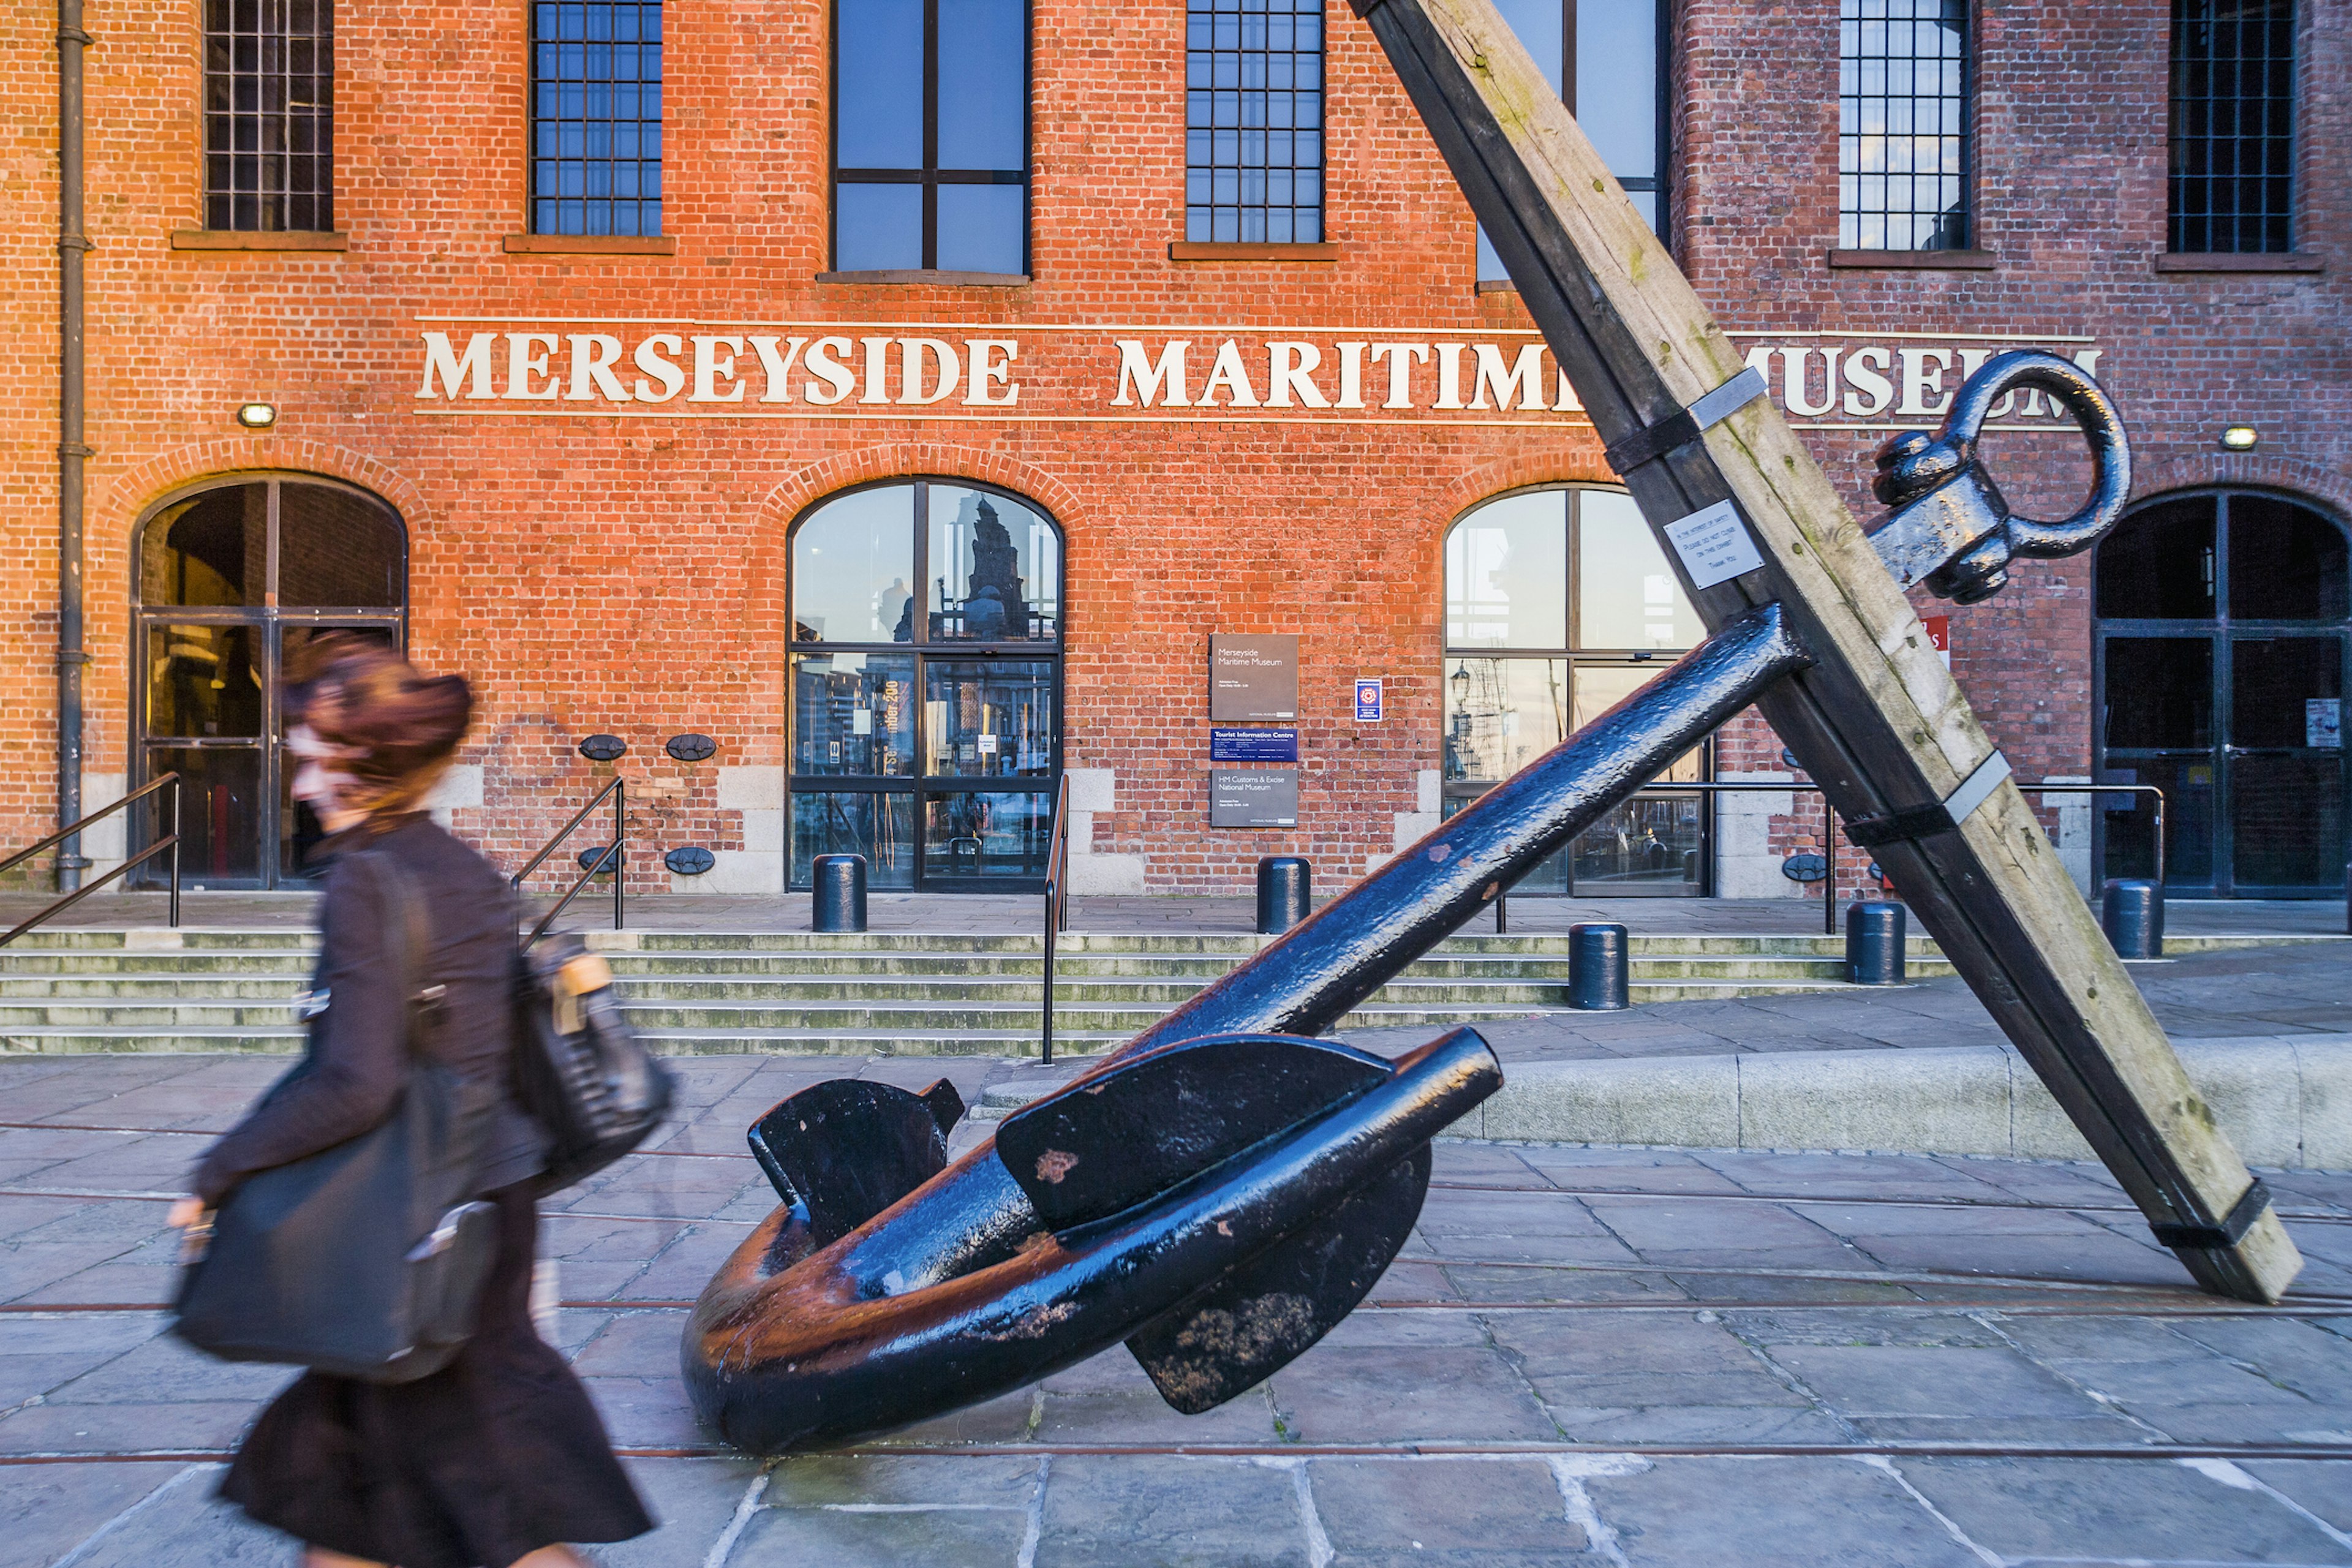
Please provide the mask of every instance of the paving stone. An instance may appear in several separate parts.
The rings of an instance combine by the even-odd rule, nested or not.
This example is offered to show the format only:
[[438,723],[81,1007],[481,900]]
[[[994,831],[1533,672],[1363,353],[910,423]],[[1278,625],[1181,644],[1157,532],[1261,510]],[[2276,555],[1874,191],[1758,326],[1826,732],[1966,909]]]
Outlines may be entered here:
[[2335,1528],[2352,1533],[2352,1460],[2266,1460],[2241,1462],[2240,1467]]
[[139,1402],[126,1401],[100,1404],[44,1404],[20,1409],[0,1418],[0,1455],[46,1454],[94,1455],[122,1452],[211,1450],[234,1447],[257,1409],[255,1402]]
[[1498,1316],[1491,1321],[1495,1342],[1547,1405],[1592,1410],[1622,1410],[1666,1405],[1810,1407],[1811,1400],[1788,1387],[1726,1326],[1664,1313],[1621,1315],[1595,1313],[1567,1332],[1534,1315]]
[[679,1365],[681,1335],[686,1326],[686,1314],[677,1310],[617,1311],[593,1338],[586,1342],[573,1361],[574,1370],[582,1376],[646,1378],[675,1376]]
[[2214,1469],[2228,1475],[2235,1467],[2158,1460],[2069,1460],[2003,1461],[1904,1459],[1896,1465],[1904,1477],[1973,1540],[2002,1557],[2260,1563],[2352,1563],[2352,1550],[2257,1489],[2214,1478]]
[[1306,1568],[1311,1560],[1295,1481],[1288,1468],[1243,1460],[1078,1456],[1055,1459],[1047,1475],[1035,1568],[1102,1568],[1108,1564],[1145,1563],[1178,1568]]
[[170,1336],[159,1334],[48,1394],[53,1405],[84,1405],[121,1403],[267,1401],[293,1380],[296,1372],[285,1366],[220,1362]]
[[1598,1301],[1658,1302],[1688,1300],[1688,1293],[1664,1273],[1619,1271],[1604,1266],[1488,1268],[1455,1263],[1444,1271],[1464,1298],[1483,1302],[1528,1303]]
[[761,1501],[775,1508],[858,1504],[986,1507],[1024,1510],[1030,1505],[1039,1479],[1040,1459],[1032,1457],[820,1456],[788,1458],[774,1465]]
[[137,1507],[119,1515],[76,1559],[72,1568],[147,1568],[167,1563],[173,1568],[282,1568],[297,1552],[289,1537],[253,1522],[241,1509],[214,1496],[226,1466],[205,1464],[180,1473]]
[[1664,1458],[1630,1475],[1597,1477],[1582,1482],[1602,1522],[1612,1529],[1629,1568],[1983,1568],[1983,1560],[1958,1542],[1889,1475],[1847,1459],[1824,1458],[1762,1461],[1718,1458]]
[[1187,1415],[1168,1405],[1138,1368],[1139,1387],[1105,1393],[1057,1394],[1048,1389],[1033,1441],[1054,1444],[1273,1445],[1278,1438],[1275,1413],[1264,1385],[1257,1386],[1209,1411]]
[[1359,1349],[1321,1344],[1274,1374],[1274,1402],[1288,1436],[1309,1443],[1435,1440],[1506,1441],[1517,1439],[1554,1440],[1558,1433],[1522,1380],[1500,1353],[1491,1349]]
[[1848,1416],[2096,1417],[2108,1412],[2050,1372],[2010,1350],[1959,1347],[1775,1345],[1769,1352],[1839,1414]]
[[674,1367],[666,1375],[633,1376],[588,1376],[582,1380],[596,1405],[613,1444],[618,1447],[660,1448],[705,1446],[712,1440],[698,1424]]
[[1851,1426],[1811,1405],[1664,1405],[1635,1408],[1591,1408],[1548,1403],[1545,1407],[1565,1440],[1584,1444],[1640,1446],[1646,1445],[1841,1445],[1853,1441]]
[[898,1445],[937,1445],[960,1446],[1029,1442],[1042,1410],[1041,1392],[1034,1388],[1024,1388],[907,1426],[875,1440],[877,1447]]
[[1723,1320],[1743,1337],[1771,1348],[1795,1345],[1958,1347],[1997,1348],[2005,1344],[2001,1332],[1967,1314],[1932,1310],[1905,1310],[1859,1306],[1804,1311],[1725,1310]]
[[1013,1568],[1030,1525],[1025,1510],[948,1508],[867,1511],[856,1506],[826,1508],[768,1508],[753,1515],[728,1559],[729,1568]]
[[2284,1385],[2314,1401],[2352,1411],[2352,1360],[2344,1339],[2309,1324],[2282,1320],[2214,1319],[2190,1321],[2178,1325],[2180,1335],[2231,1361],[2250,1365],[2266,1379]]
[[1549,1466],[1539,1460],[1393,1460],[1319,1459],[1307,1464],[1307,1473],[1316,1513],[1338,1568],[1543,1568],[1581,1560],[1588,1543],[1582,1531],[1566,1519],[1561,1494]]
[[[49,1568],[129,1509],[183,1477],[184,1468],[154,1463],[53,1463],[12,1468],[0,1492],[0,1568]],[[199,1476],[210,1467],[196,1467]]]

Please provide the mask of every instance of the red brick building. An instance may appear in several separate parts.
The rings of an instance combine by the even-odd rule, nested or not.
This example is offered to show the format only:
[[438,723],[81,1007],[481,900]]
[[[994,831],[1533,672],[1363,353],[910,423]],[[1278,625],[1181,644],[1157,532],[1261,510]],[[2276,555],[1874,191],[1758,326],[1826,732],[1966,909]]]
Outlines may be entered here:
[[[461,832],[517,860],[617,767],[630,781],[633,888],[781,889],[821,850],[866,852],[877,887],[1017,888],[1039,877],[1053,787],[1070,778],[1080,890],[1230,890],[1263,852],[1304,853],[1341,881],[1659,668],[1696,634],[1674,586],[1365,26],[1336,1],[565,0],[471,10],[393,0],[85,0],[80,47],[31,10],[7,34],[9,349],[4,816],[13,843],[47,832],[60,805],[60,517],[82,533],[79,798],[93,806],[166,770],[184,773],[191,883],[294,886],[311,828],[280,792],[273,698],[295,649],[324,626],[373,627],[478,685],[481,721],[443,800]],[[2045,346],[2093,367],[2123,407],[2137,452],[2137,516],[2099,557],[2027,565],[2000,599],[1948,614],[1952,662],[2021,777],[2158,783],[2170,796],[2175,890],[2309,895],[2342,887],[2352,353],[2346,294],[2352,32],[2342,0],[2026,1],[1512,0],[1505,13],[1861,513],[1873,449],[1892,429],[1929,426],[1968,369],[2006,346]],[[1769,795],[1637,804],[1533,882],[1578,892],[1803,893],[1783,859],[1819,846],[1817,805]],[[2081,442],[2032,400],[2003,411],[1995,472],[2021,510],[2069,510],[2084,477]],[[60,145],[85,148],[84,457],[61,422]],[[1297,637],[1296,706],[1212,726],[1212,637]],[[2146,869],[2145,816],[2053,795],[2049,818],[2079,877]],[[1752,721],[1731,726],[1685,775],[1790,780],[1777,741]],[[1295,782],[1295,826],[1213,826],[1212,773],[1279,771],[1227,809],[1279,817]],[[84,847],[101,868],[125,852],[110,825]],[[79,121],[60,107],[60,68],[82,74]],[[617,763],[580,754],[592,733],[627,742]]]

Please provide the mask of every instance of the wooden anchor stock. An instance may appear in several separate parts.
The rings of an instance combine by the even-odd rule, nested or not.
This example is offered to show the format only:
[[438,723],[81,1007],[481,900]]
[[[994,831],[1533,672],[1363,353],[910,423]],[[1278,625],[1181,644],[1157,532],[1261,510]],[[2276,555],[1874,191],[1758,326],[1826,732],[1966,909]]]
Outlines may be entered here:
[[[2207,1289],[2247,1300],[2276,1301],[2301,1268],[2300,1254],[2200,1097],[1925,632],[1888,564],[1963,603],[1998,589],[2009,555],[2063,553],[2065,527],[2029,521],[1970,537],[1983,519],[1897,514],[1907,536],[1874,547],[1488,0],[1350,0],[1373,30],[1710,631],[1758,605],[1777,602],[1814,663],[1776,682],[1756,704],[1902,889],[1906,900],[2154,1227]],[[1737,576],[1700,585],[1665,530],[1727,501],[1761,561]],[[2087,415],[2082,392],[2052,363],[2016,374],[2063,397],[2104,461],[2097,504],[2111,523],[2129,483],[2119,430]],[[1915,498],[1939,461],[1973,462],[1906,436],[1882,454],[1881,500]],[[2007,512],[1977,470],[1997,525]]]

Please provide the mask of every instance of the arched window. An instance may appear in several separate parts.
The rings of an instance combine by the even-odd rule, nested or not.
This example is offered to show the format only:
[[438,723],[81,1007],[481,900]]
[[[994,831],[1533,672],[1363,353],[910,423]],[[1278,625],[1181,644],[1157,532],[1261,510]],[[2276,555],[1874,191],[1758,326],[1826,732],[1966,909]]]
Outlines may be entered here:
[[1037,507],[1010,493],[958,480],[919,479],[879,484],[828,498],[802,518],[791,536],[792,686],[790,885],[807,887],[814,857],[834,852],[865,855],[873,888],[1011,890],[1041,885],[1061,756],[1062,545],[1058,527]]
[[[1556,486],[1509,494],[1482,504],[1455,521],[1444,545],[1444,809],[1449,816],[1647,683],[1706,635],[1632,497],[1614,489]],[[1521,881],[1516,892],[1599,895],[1700,894],[1706,889],[1706,816],[1700,795],[1663,790],[1643,792]],[[1706,762],[1703,746],[1680,758],[1665,777],[1685,783],[1702,780]]]
[[[2331,896],[2344,887],[2347,780],[2341,726],[2352,582],[2344,528],[2309,505],[2263,491],[2219,490],[2159,497],[2136,510],[2097,550],[2094,570],[2095,761],[2100,782],[2152,784],[2165,792],[2165,878],[2175,892],[2245,897]],[[2143,797],[2101,796],[2102,866],[2108,876],[2149,876],[2154,869],[2153,816]]]
[[312,875],[306,853],[322,834],[313,814],[285,793],[291,774],[280,765],[280,688],[303,645],[327,629],[353,631],[404,645],[407,576],[405,531],[395,511],[373,495],[331,481],[290,476],[215,481],[174,494],[152,510],[141,528],[134,636],[133,731],[141,779],[180,773],[183,878],[205,887],[267,887]]

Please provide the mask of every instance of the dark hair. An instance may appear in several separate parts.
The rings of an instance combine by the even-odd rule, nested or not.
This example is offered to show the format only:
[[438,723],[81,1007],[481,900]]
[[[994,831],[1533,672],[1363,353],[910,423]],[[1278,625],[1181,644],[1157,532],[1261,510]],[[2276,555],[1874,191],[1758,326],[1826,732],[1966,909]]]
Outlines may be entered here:
[[302,652],[286,703],[287,722],[308,725],[321,741],[346,752],[340,768],[358,783],[350,804],[370,814],[415,810],[434,785],[468,729],[473,703],[470,687],[461,676],[425,676],[398,653],[371,639],[350,633],[328,633],[312,640]]

